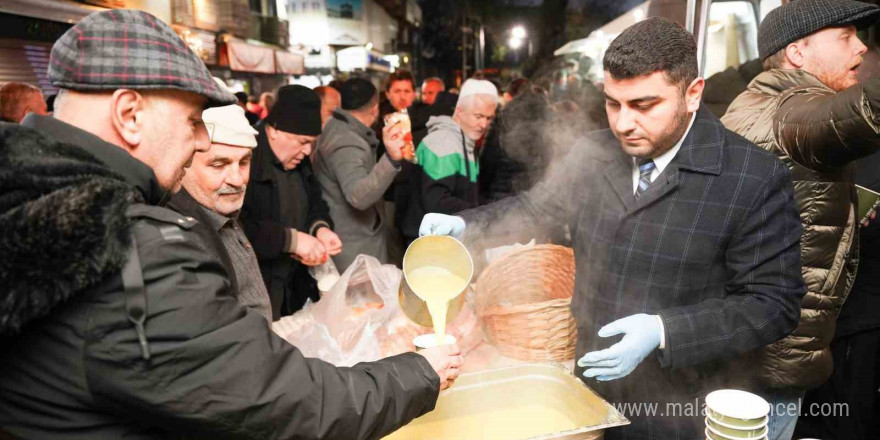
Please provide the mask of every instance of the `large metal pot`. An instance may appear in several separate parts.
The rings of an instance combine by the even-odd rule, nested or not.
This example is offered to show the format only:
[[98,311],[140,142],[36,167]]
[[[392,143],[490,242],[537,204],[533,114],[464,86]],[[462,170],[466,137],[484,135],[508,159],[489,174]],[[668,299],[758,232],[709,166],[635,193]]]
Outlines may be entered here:
[[[472,278],[474,269],[473,261],[470,254],[464,245],[454,238],[448,236],[433,235],[421,237],[412,242],[404,255],[402,268],[403,274],[399,289],[399,302],[402,309],[409,318],[421,326],[432,327],[433,324],[425,302],[413,291],[407,279],[408,274],[421,267],[430,266],[437,266],[445,268],[469,282]],[[447,323],[452,322],[456,317],[464,302],[464,295],[459,294],[450,301],[447,314]]]

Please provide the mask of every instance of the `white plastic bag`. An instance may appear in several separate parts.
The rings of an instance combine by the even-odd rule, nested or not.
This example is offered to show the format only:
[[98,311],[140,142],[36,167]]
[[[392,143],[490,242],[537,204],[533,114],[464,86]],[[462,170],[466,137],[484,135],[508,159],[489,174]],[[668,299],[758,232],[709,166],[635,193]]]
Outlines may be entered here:
[[376,335],[376,330],[401,314],[397,298],[397,292],[402,272],[392,265],[382,265],[376,258],[360,254],[330,290],[324,293],[321,300],[315,303],[309,302],[298,312],[273,323],[273,330],[280,336],[300,349],[305,356],[318,358],[338,366],[350,366],[360,362],[377,360],[383,357],[381,344]]

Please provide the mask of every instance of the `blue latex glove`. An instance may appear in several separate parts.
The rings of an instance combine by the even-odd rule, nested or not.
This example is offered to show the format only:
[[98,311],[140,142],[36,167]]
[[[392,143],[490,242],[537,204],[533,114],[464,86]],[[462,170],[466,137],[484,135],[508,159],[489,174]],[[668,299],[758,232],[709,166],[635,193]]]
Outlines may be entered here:
[[419,231],[419,236],[434,235],[445,235],[460,239],[465,230],[465,221],[460,217],[434,213],[427,213],[424,217],[421,223]]
[[619,342],[606,349],[588,353],[578,361],[578,366],[588,368],[583,375],[588,378],[595,378],[601,381],[608,381],[618,379],[628,375],[655,349],[659,347],[661,327],[657,315],[636,314],[615,321],[601,328],[598,332],[599,337],[609,337],[621,334],[625,335]]

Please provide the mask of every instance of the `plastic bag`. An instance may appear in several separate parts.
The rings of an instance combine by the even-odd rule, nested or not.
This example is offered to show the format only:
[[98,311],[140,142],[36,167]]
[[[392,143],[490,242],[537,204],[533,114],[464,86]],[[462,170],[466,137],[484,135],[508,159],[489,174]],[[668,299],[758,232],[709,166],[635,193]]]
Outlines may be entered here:
[[318,358],[338,366],[350,366],[360,362],[377,360],[383,357],[380,341],[376,338],[376,330],[388,322],[394,317],[402,314],[397,301],[397,290],[402,272],[392,265],[382,265],[376,258],[360,254],[355,260],[318,302],[309,302],[298,312],[273,323],[274,332],[300,349],[305,356]]
[[[317,303],[308,302],[303,309],[293,315],[281,318],[272,325],[274,332],[301,350],[305,356],[320,359],[338,366],[351,366],[359,362],[371,361],[414,350],[412,341],[418,335],[431,333],[433,329],[422,327],[409,320],[400,308],[398,300],[398,290],[402,275],[401,270],[392,265],[383,265],[373,257],[361,254]],[[457,338],[460,347],[465,354],[483,341],[483,335],[472,306],[472,301],[468,301],[457,318],[447,325],[447,331]]]

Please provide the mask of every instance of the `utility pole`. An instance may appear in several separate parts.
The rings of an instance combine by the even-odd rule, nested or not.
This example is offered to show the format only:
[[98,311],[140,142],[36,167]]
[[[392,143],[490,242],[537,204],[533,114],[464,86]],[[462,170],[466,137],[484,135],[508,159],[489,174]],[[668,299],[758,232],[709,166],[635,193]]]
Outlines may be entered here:
[[467,78],[467,18],[468,2],[469,1],[465,0],[464,5],[462,11],[462,24],[461,28],[462,34],[462,49],[461,47],[462,55],[462,84]]

